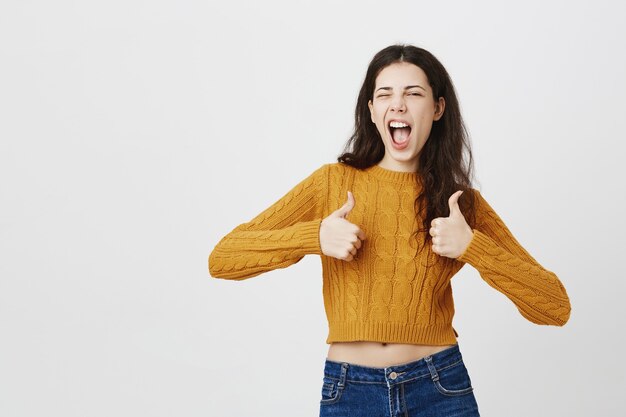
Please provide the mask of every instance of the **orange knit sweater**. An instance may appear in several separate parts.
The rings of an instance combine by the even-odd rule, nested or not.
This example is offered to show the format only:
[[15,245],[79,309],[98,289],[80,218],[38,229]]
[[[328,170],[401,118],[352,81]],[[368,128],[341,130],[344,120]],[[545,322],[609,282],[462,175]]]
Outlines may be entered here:
[[[437,256],[424,241],[424,233],[419,234],[419,244],[409,235],[418,225],[414,209],[414,200],[421,185],[417,173],[388,170],[377,165],[361,170],[338,162],[323,165],[295,186],[285,195],[250,221],[236,227],[219,241],[209,256],[208,263],[210,275],[217,278],[243,280],[277,268],[284,268],[296,263],[308,254],[320,255],[322,265],[324,305],[329,327],[326,343],[363,340],[385,342],[441,345],[454,344],[458,335],[452,324],[454,313],[451,278],[468,262],[488,284],[508,297],[516,306],[523,317],[536,324],[563,326],[568,321],[570,314],[570,302],[565,288],[554,273],[542,267],[518,242],[478,190],[472,189],[478,196],[477,224],[471,241],[463,254],[449,262],[434,262]],[[353,261],[344,261],[322,254],[319,238],[320,225],[322,220],[345,203],[348,189],[354,196],[356,204],[346,219],[365,231],[366,238]]]

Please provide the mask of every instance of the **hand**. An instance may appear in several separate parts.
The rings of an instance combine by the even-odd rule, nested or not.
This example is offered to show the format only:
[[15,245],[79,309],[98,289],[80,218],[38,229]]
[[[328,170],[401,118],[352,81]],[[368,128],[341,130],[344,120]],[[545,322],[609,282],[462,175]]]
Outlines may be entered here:
[[466,249],[473,237],[473,231],[467,223],[458,205],[458,200],[463,191],[456,191],[449,199],[450,214],[449,217],[441,217],[433,219],[428,233],[432,236],[432,251],[439,255],[457,259]]
[[357,226],[345,219],[355,205],[355,201],[352,193],[348,190],[348,201],[341,207],[332,213],[321,222],[320,233],[320,243],[323,254],[347,261],[353,260],[365,237],[364,232]]

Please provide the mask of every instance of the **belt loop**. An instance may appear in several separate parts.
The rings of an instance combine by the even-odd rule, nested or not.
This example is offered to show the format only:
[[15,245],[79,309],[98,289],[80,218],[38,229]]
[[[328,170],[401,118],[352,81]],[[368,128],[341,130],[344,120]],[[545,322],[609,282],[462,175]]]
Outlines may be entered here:
[[433,381],[437,381],[439,380],[439,376],[433,363],[432,362],[432,356],[428,355],[430,356],[428,356],[424,358],[428,366],[429,370],[431,374],[431,377]]
[[348,363],[344,362],[343,362],[341,366],[341,371],[340,378],[337,386],[342,388],[345,384],[346,376],[348,367]]

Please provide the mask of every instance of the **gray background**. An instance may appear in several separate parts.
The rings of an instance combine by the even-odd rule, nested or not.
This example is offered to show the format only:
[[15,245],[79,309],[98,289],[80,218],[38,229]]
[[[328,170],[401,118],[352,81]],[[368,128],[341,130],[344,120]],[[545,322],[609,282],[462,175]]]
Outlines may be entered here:
[[207,256],[222,236],[263,210],[323,163],[334,162],[351,131],[357,93],[372,55],[391,43],[406,42],[427,48],[445,64],[456,86],[473,144],[479,189],[523,245],[545,268],[555,271],[568,290],[574,310],[565,327],[537,326],[523,318],[510,300],[492,288],[467,264],[453,280],[456,310],[454,324],[483,416],[619,416],[618,400],[626,387],[623,361],[624,273],[624,99],[626,92],[624,6],[608,1],[441,2],[319,1],[208,2],[204,1],[3,1],[0,6],[0,410],[1,416],[317,416],[324,359],[327,352],[319,257],[308,256],[296,265],[237,283],[208,276]]

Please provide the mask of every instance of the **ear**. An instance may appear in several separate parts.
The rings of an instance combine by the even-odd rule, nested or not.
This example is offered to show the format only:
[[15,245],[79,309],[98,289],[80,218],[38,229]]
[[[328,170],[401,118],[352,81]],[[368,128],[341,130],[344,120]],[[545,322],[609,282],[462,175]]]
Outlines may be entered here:
[[443,97],[439,97],[438,103],[435,104],[435,111],[434,120],[437,121],[442,117],[445,109],[445,100]]
[[375,123],[373,113],[373,105],[372,100],[369,100],[368,103],[368,107],[370,112],[370,116],[373,123]]

